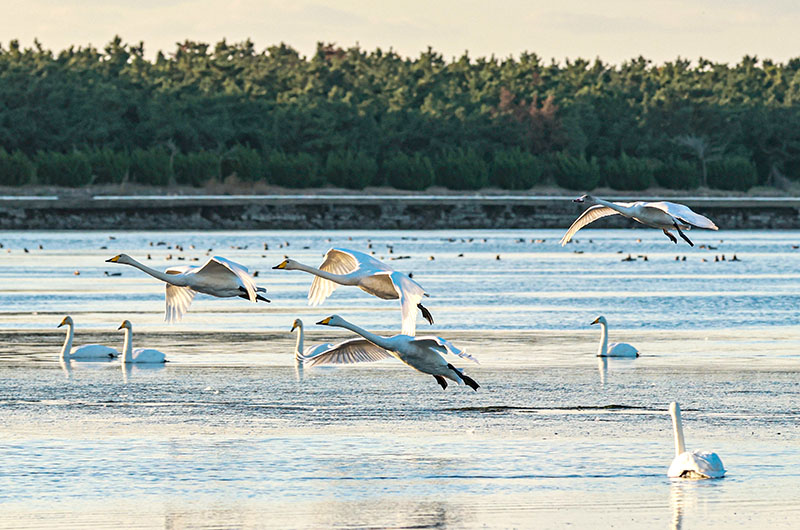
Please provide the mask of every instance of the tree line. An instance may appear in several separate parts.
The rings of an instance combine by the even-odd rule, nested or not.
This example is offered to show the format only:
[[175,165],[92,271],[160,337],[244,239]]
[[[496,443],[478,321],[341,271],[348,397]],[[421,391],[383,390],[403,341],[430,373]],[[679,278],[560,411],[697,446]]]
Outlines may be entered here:
[[0,185],[48,184],[70,186],[128,181],[156,185],[176,183],[198,186],[228,177],[298,188],[330,185],[358,189],[375,184],[413,190],[438,185],[453,189],[477,189],[488,186],[521,190],[547,182],[578,191],[605,185],[618,190],[642,190],[654,185],[675,189],[711,188],[737,190],[800,179],[800,57],[781,64],[746,56],[737,65],[680,59],[658,65],[641,57],[616,65],[580,59],[548,63],[531,52],[508,58],[462,56],[449,61],[430,48],[415,58],[405,58],[392,51],[345,48],[320,43],[312,56],[306,58],[284,43],[258,52],[252,42],[207,44],[185,41],[172,52],[145,59],[143,44],[127,44],[117,37],[104,48],[74,47],[55,53],[38,44],[23,49],[16,40],[0,48]]

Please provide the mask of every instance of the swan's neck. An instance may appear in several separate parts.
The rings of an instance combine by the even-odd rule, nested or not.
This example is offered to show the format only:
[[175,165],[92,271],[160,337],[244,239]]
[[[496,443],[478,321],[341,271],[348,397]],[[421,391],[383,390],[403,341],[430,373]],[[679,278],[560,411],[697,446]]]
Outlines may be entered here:
[[677,456],[685,452],[684,436],[682,426],[681,415],[679,406],[676,404],[670,409],[673,425],[675,448],[675,454]]
[[347,321],[343,321],[342,324],[338,324],[338,326],[351,330],[374,344],[387,350],[392,350],[391,344],[383,337],[372,333],[358,326]]
[[124,328],[123,358],[123,363],[129,363],[133,361],[132,354],[132,330],[129,328]]
[[609,201],[603,199],[595,198],[594,201],[598,204],[605,206],[614,210],[626,216],[630,217],[635,214],[633,207],[629,207],[625,206]]
[[297,338],[295,352],[295,358],[296,362],[300,363],[302,361],[304,340],[304,333],[303,326],[301,325],[297,327]]
[[60,355],[61,360],[68,359],[71,352],[73,340],[73,336],[74,332],[72,324],[67,324],[67,332],[66,336]]
[[350,280],[348,275],[342,275],[336,274],[303,264],[299,262],[295,264],[294,269],[303,271],[342,285],[351,285],[356,284]]
[[603,356],[607,355],[608,341],[608,333],[607,324],[601,322],[601,339],[598,351],[598,356]]
[[186,285],[185,279],[183,274],[168,274],[149,267],[131,258],[130,259],[131,263],[126,263],[160,280],[173,285],[180,286]]

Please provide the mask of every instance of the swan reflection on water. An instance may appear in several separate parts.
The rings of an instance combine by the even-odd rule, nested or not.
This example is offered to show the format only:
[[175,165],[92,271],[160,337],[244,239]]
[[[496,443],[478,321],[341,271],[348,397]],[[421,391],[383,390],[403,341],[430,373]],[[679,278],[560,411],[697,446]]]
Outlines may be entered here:
[[161,371],[165,369],[165,364],[137,364],[121,363],[123,378],[123,383],[128,383],[133,375],[138,372],[139,374],[149,372],[149,373]]
[[635,368],[635,358],[623,358],[603,357],[597,356],[597,363],[601,386],[605,386],[608,381],[609,371],[609,367],[612,366],[612,372],[615,371],[627,370]]

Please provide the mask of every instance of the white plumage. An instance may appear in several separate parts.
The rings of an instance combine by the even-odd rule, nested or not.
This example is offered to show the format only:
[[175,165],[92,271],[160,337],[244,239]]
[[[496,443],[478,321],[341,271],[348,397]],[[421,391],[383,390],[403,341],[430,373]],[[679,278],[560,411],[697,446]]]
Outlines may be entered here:
[[318,306],[340,285],[350,285],[357,286],[366,292],[383,299],[399,299],[401,304],[402,324],[402,333],[414,337],[416,330],[416,309],[420,309],[427,320],[433,325],[433,319],[429,311],[420,303],[423,297],[427,295],[422,287],[406,275],[395,270],[378,260],[361,252],[345,249],[332,248],[327,252],[323,261],[318,269],[289,259],[284,260],[273,269],[299,270],[315,275],[308,295],[309,305]]
[[688,244],[695,246],[682,231],[695,227],[713,230],[718,230],[717,226],[709,219],[691,210],[687,206],[666,201],[652,202],[631,202],[625,203],[608,201],[588,195],[584,195],[573,202],[594,204],[582,213],[573,223],[560,241],[562,246],[566,245],[578,230],[600,218],[618,214],[635,220],[649,227],[661,229],[670,240],[677,244],[677,238],[670,232],[674,229]]
[[476,359],[456,347],[448,341],[439,337],[432,336],[414,337],[402,334],[389,337],[380,336],[367,331],[345,320],[336,314],[322,320],[317,324],[341,327],[352,331],[362,336],[369,344],[358,343],[350,345],[338,352],[332,351],[318,354],[305,362],[311,366],[318,364],[360,362],[364,359],[377,360],[391,356],[420,372],[432,375],[444,390],[447,386],[446,378],[460,385],[464,383],[476,391],[479,387],[478,383],[448,362],[444,356],[448,354],[468,359],[476,363]]
[[625,357],[634,358],[639,356],[639,351],[631,345],[626,343],[608,343],[608,326],[607,321],[604,316],[599,316],[590,324],[600,324],[602,329],[601,339],[598,350],[597,356],[602,357]]
[[67,361],[73,360],[80,361],[107,361],[115,358],[120,354],[117,350],[108,346],[96,344],[90,344],[72,349],[73,338],[74,334],[74,324],[73,319],[67,315],[57,327],[67,326],[67,334],[59,356],[60,360]]
[[681,417],[680,406],[674,401],[670,406],[670,413],[672,418],[676,455],[668,470],[668,476],[672,478],[706,479],[713,478],[722,478],[726,471],[720,458],[716,453],[705,451],[694,451],[690,452],[685,450],[684,438]]
[[118,330],[124,330],[124,337],[122,363],[125,364],[134,363],[145,364],[162,363],[166,362],[166,355],[158,350],[141,348],[132,349],[132,325],[129,320],[123,321]]
[[170,322],[179,321],[187,310],[197,292],[221,298],[240,297],[254,302],[258,300],[270,302],[258,293],[267,292],[263,287],[258,287],[245,266],[219,256],[210,257],[203,265],[195,266],[188,265],[171,267],[162,272],[148,267],[123,253],[105,261],[130,265],[166,283],[165,290],[165,321]]

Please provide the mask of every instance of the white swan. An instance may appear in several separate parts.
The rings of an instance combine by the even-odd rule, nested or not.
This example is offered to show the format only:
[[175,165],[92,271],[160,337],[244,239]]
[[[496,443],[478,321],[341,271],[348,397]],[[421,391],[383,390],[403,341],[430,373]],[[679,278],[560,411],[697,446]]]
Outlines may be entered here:
[[124,330],[124,336],[122,364],[133,363],[162,363],[166,362],[166,357],[164,353],[154,349],[150,349],[138,348],[134,350],[132,347],[132,325],[129,320],[123,321],[118,330]]
[[614,343],[608,344],[608,326],[607,321],[604,316],[598,316],[591,324],[600,324],[602,329],[601,339],[597,355],[599,357],[623,357],[634,358],[640,355],[637,349],[631,345],[626,343]]
[[368,293],[383,299],[400,299],[402,315],[402,333],[414,337],[416,330],[416,311],[418,307],[429,323],[433,325],[433,318],[429,311],[420,303],[424,295],[428,296],[420,285],[405,274],[399,272],[369,255],[353,250],[331,248],[326,254],[323,262],[318,269],[287,258],[273,269],[300,270],[315,275],[308,295],[309,305],[318,306],[340,285],[355,285]]
[[681,231],[695,227],[713,230],[718,230],[717,226],[709,219],[692,211],[688,206],[665,201],[655,202],[646,202],[620,203],[608,201],[588,195],[584,195],[572,201],[579,203],[587,202],[594,205],[586,210],[576,219],[562,238],[560,242],[562,246],[566,245],[578,230],[596,220],[607,216],[619,214],[637,221],[649,227],[661,229],[670,240],[677,244],[677,240],[670,230],[676,229],[681,238],[694,247],[694,243]]
[[179,321],[190,305],[197,292],[223,298],[232,297],[240,297],[254,302],[258,300],[269,302],[271,301],[257,293],[266,292],[265,288],[256,286],[255,281],[244,266],[219,256],[210,257],[202,266],[183,265],[168,268],[163,273],[147,266],[124,254],[120,254],[105,261],[130,265],[139,269],[153,277],[165,282],[165,297],[166,303],[165,318],[167,322]]
[[320,353],[305,362],[311,366],[330,363],[337,364],[359,362],[365,357],[378,357],[383,358],[394,357],[418,371],[432,375],[444,390],[447,386],[446,378],[460,384],[466,384],[476,391],[480,385],[448,362],[442,355],[450,354],[471,360],[477,363],[476,359],[456,347],[448,341],[439,337],[431,336],[414,337],[402,334],[389,337],[380,336],[369,332],[345,320],[336,314],[324,319],[316,324],[341,327],[352,331],[362,336],[367,342],[353,345]]
[[82,361],[107,361],[115,358],[120,354],[117,350],[111,347],[97,344],[90,344],[79,347],[72,350],[73,337],[74,333],[74,324],[73,320],[70,316],[66,316],[61,322],[58,327],[67,326],[67,331],[66,338],[60,353],[59,359],[67,362],[71,360]]
[[674,401],[670,406],[670,413],[672,418],[676,455],[668,470],[668,477],[675,478],[706,479],[711,478],[722,478],[725,473],[722,461],[716,453],[703,451],[697,451],[689,452],[685,450],[683,430],[679,405]]

